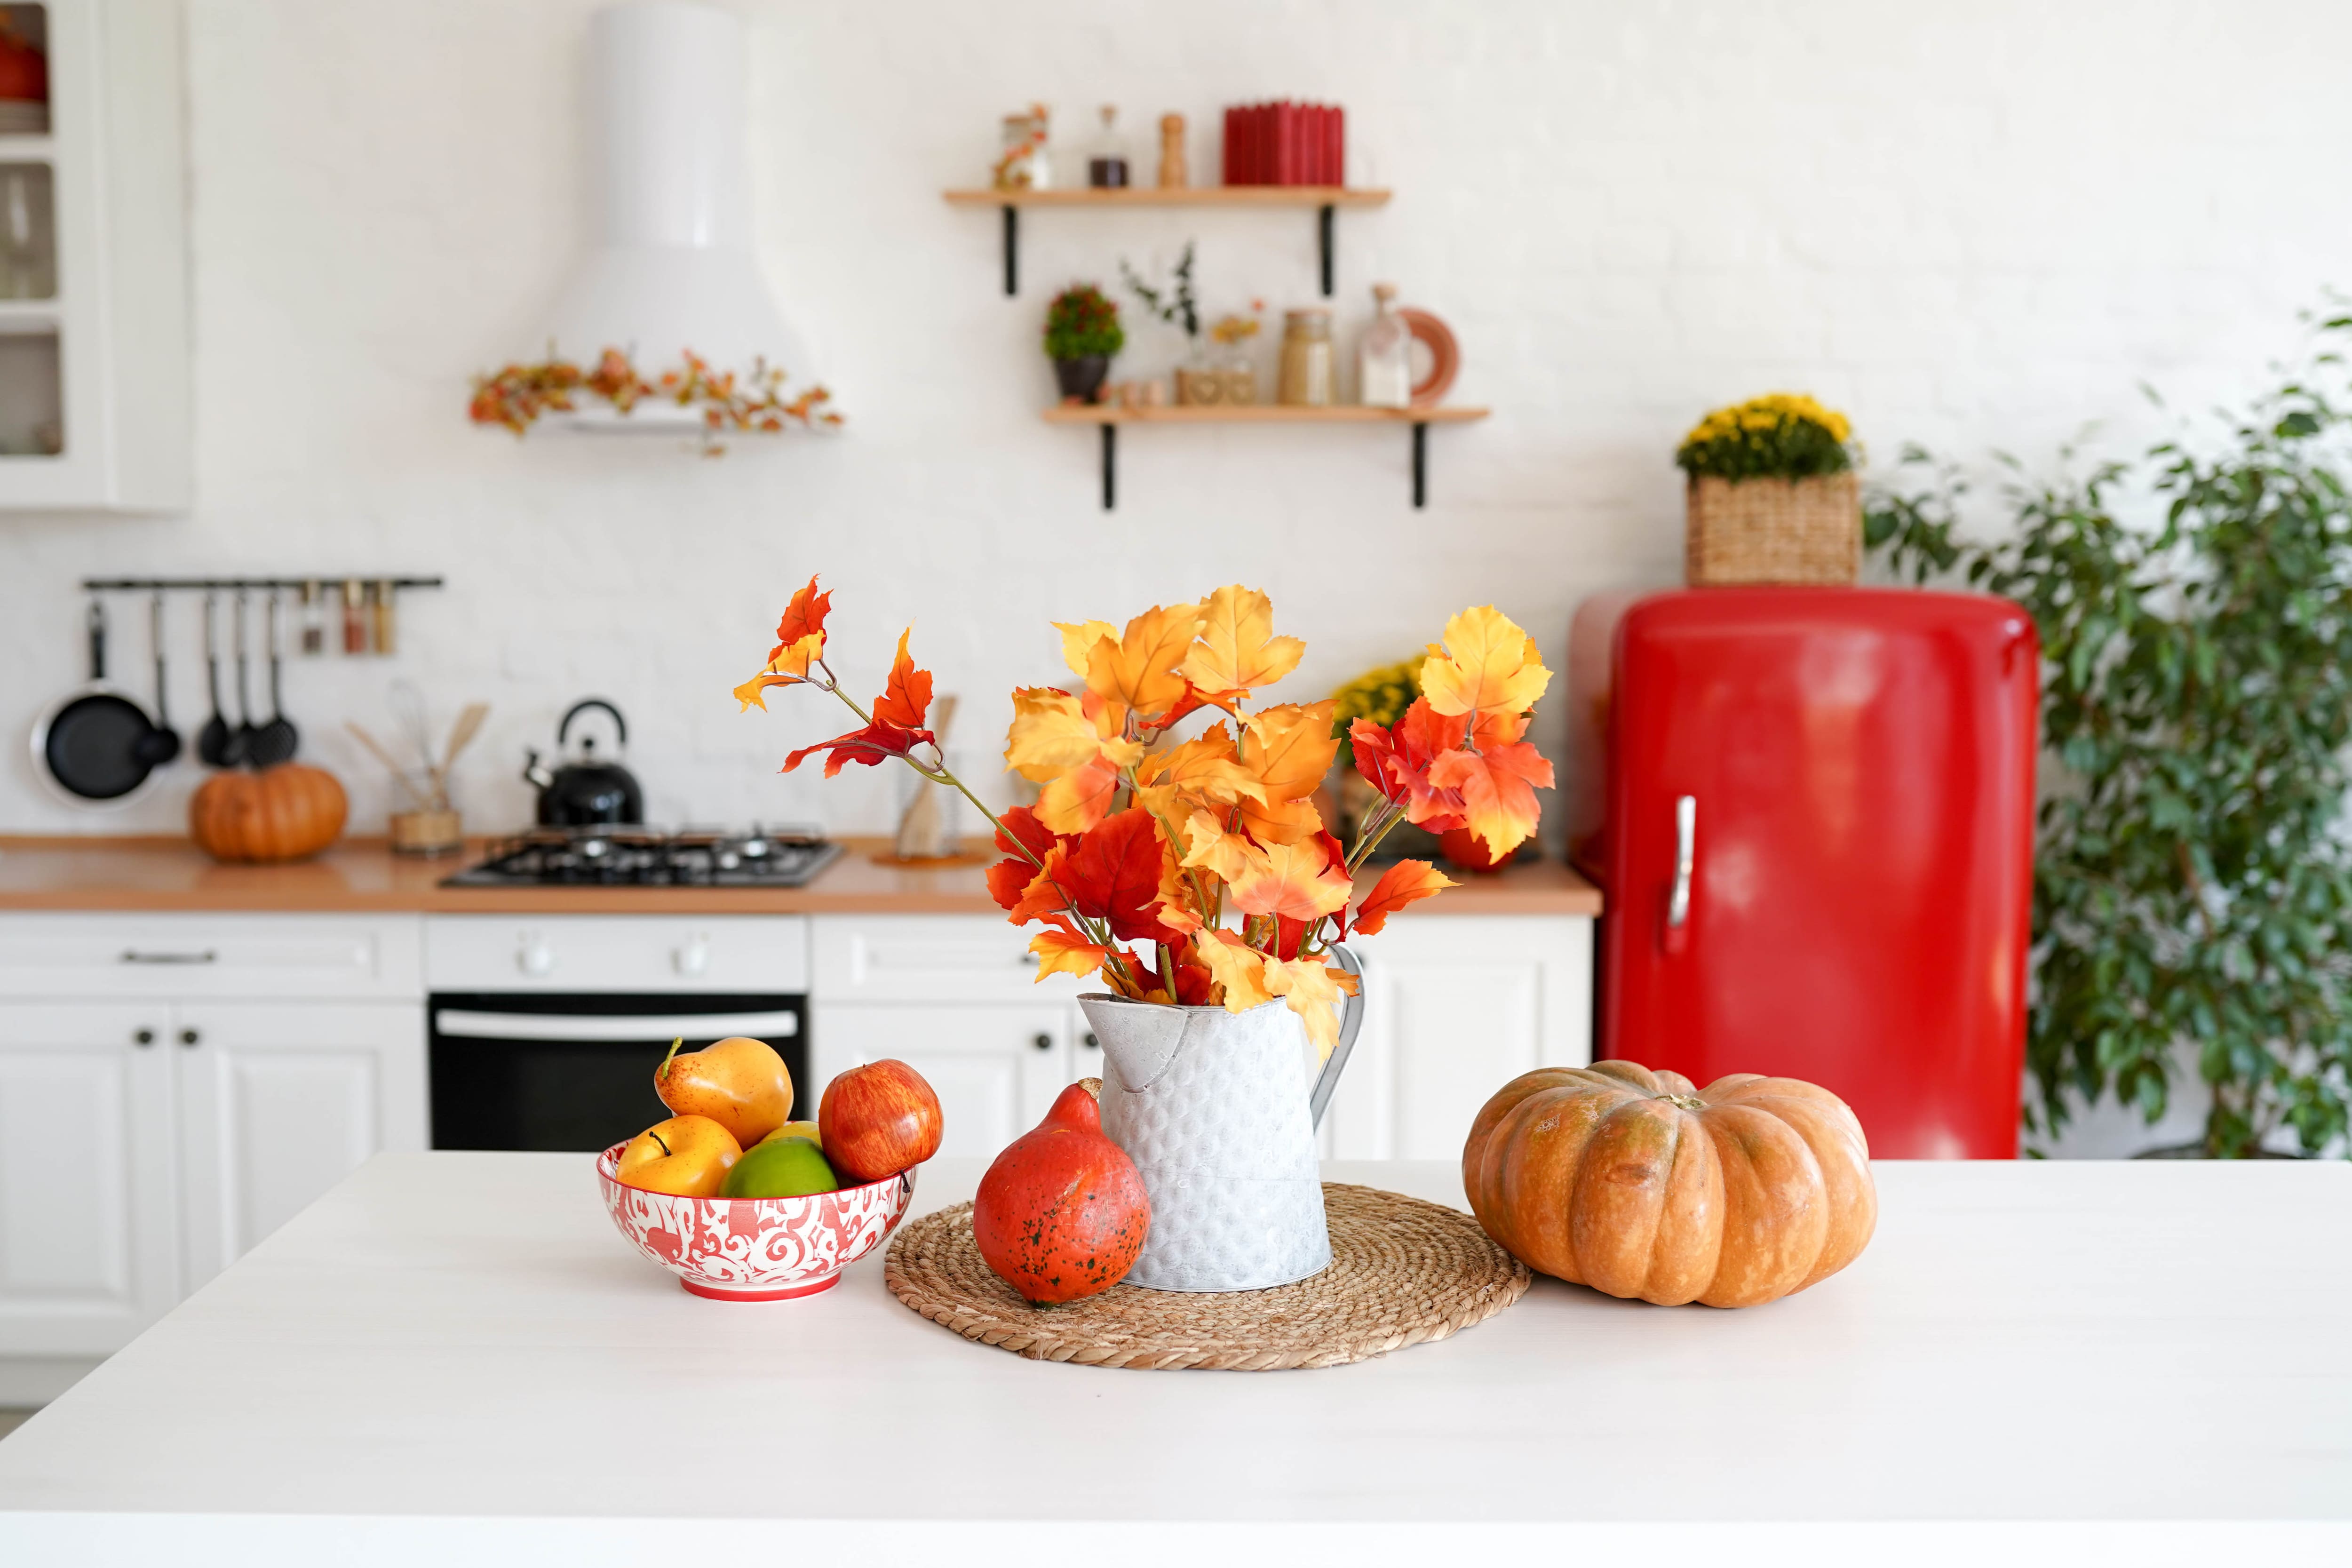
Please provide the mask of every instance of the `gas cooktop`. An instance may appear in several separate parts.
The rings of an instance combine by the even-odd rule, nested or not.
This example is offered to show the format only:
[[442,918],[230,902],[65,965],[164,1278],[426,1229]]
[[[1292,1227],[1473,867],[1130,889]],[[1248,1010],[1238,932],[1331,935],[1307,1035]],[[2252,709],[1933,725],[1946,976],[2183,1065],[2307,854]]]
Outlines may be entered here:
[[443,880],[443,887],[489,888],[542,885],[656,886],[796,888],[806,884],[840,854],[842,846],[825,841],[817,828],[753,828],[742,833],[689,829],[669,832],[629,825],[535,829],[493,846],[489,858]]

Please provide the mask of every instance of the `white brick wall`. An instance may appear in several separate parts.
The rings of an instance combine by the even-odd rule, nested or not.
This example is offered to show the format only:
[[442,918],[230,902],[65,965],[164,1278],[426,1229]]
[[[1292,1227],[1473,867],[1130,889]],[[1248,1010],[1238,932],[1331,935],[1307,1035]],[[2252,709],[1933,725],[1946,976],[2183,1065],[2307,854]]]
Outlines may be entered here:
[[[289,706],[370,824],[386,794],[338,730],[345,714],[381,723],[389,680],[414,678],[441,714],[478,695],[498,707],[460,787],[475,823],[520,819],[520,752],[581,692],[609,694],[629,712],[655,816],[701,820],[800,816],[870,828],[888,813],[885,780],[776,778],[787,745],[833,731],[812,699],[739,721],[726,689],[752,668],[787,590],[816,568],[837,588],[842,662],[873,682],[902,623],[966,708],[968,740],[999,731],[1005,689],[1057,672],[1049,617],[1112,616],[1236,578],[1264,585],[1312,650],[1295,683],[1303,696],[1417,647],[1454,606],[1492,598],[1536,630],[1558,663],[1572,604],[1595,587],[1672,578],[1680,543],[1675,439],[1712,402],[1784,385],[1845,405],[1880,455],[1910,439],[2041,458],[2095,418],[2141,430],[2137,381],[2199,407],[2250,384],[2325,283],[2352,281],[2352,121],[2341,112],[2352,11],[2329,0],[2055,5],[1384,3],[751,5],[759,225],[771,273],[853,418],[846,435],[702,461],[657,441],[514,440],[463,422],[468,373],[526,351],[579,248],[584,205],[578,91],[585,0],[193,0],[190,28],[199,447],[194,515],[152,521],[11,519],[0,526],[0,730],[21,737],[41,702],[80,678],[74,580],[90,571],[443,571],[451,591],[413,599],[399,660],[291,668]],[[1489,424],[1433,435],[1433,506],[1409,510],[1404,436],[1389,430],[1132,432],[1123,443],[1120,511],[1096,510],[1093,437],[1039,424],[1051,384],[1034,339],[1050,289],[1199,242],[1209,305],[1307,302],[1314,253],[1305,216],[1036,215],[1026,225],[1022,299],[998,293],[995,216],[945,208],[937,191],[980,178],[1001,112],[1043,96],[1072,131],[1106,99],[1139,129],[1171,108],[1192,116],[1194,169],[1213,169],[1219,106],[1283,93],[1346,101],[1359,176],[1397,189],[1387,210],[1342,217],[1340,306],[1355,311],[1380,278],[1452,321],[1468,351],[1460,396],[1496,407]],[[117,830],[175,826],[194,769],[131,812],[97,818],[54,805],[36,788],[19,740],[0,772],[0,829]],[[202,717],[192,617],[182,619],[173,707],[184,727]],[[1172,346],[1139,331],[1121,374],[1164,368]]]

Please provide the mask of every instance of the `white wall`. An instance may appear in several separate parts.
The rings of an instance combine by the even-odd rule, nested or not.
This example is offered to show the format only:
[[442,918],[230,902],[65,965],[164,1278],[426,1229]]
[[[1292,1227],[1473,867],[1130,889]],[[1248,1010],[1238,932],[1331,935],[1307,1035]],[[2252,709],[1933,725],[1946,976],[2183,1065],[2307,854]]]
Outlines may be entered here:
[[[460,789],[477,826],[512,825],[528,811],[514,769],[571,697],[601,691],[626,708],[656,818],[884,821],[887,782],[774,776],[783,751],[839,723],[806,695],[739,720],[727,689],[755,667],[788,589],[815,569],[837,590],[836,647],[865,685],[906,620],[985,752],[1010,685],[1058,674],[1050,617],[1114,617],[1235,578],[1265,586],[1312,650],[1294,683],[1302,696],[1416,647],[1464,603],[1497,601],[1561,658],[1570,606],[1595,587],[1672,579],[1680,550],[1675,440],[1707,405],[1772,387],[1807,388],[1846,408],[1882,457],[1908,440],[2042,456],[2093,418],[2133,419],[2143,378],[2194,407],[2248,385],[2327,282],[2352,282],[2352,121],[2341,112],[2352,10],[2326,0],[2204,4],[1354,3],[750,4],[759,228],[768,268],[852,417],[845,434],[704,460],[658,440],[515,439],[464,421],[468,373],[529,350],[580,246],[586,208],[579,85],[587,0],[193,0],[189,20],[198,446],[194,514],[163,521],[0,521],[0,729],[20,737],[41,702],[80,677],[75,580],[88,572],[440,571],[450,590],[412,599],[399,659],[293,668],[288,701],[370,826],[386,792],[337,729],[345,715],[381,723],[392,679],[416,680],[439,715],[478,695],[498,709]],[[1314,255],[1304,215],[1034,216],[1017,301],[998,292],[995,214],[946,208],[940,189],[980,182],[1001,112],[1043,97],[1072,131],[1095,102],[1192,116],[1195,170],[1213,170],[1219,106],[1286,92],[1347,103],[1359,177],[1395,187],[1391,206],[1341,219],[1340,306],[1355,311],[1380,278],[1452,321],[1468,352],[1459,397],[1496,408],[1486,425],[1433,434],[1433,504],[1412,512],[1401,431],[1134,431],[1124,441],[1119,511],[1097,511],[1092,434],[1041,426],[1051,383],[1034,339],[1049,289],[1199,241],[1209,305],[1307,302]],[[195,770],[127,813],[95,817],[48,802],[16,742],[0,773],[0,830],[171,829]],[[184,726],[201,717],[201,672],[184,656],[172,698]],[[1123,374],[1171,363],[1169,338],[1139,331]]]

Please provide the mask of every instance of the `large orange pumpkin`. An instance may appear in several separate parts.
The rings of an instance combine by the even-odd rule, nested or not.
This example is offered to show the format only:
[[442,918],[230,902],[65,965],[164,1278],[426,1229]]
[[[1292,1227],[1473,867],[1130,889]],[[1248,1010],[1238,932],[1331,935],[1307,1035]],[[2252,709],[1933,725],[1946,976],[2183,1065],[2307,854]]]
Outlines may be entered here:
[[1614,1295],[1663,1304],[1757,1305],[1801,1289],[1847,1266],[1864,1248],[1874,1232],[1877,1205],[1864,1131],[1849,1108],[1830,1091],[1793,1079],[1730,1074],[1699,1090],[1678,1074],[1609,1060],[1587,1068],[1543,1068],[1518,1077],[1496,1094],[1476,1117],[1464,1152],[1464,1186],[1476,1217],[1491,1237],[1533,1268]]
[[257,773],[234,768],[215,773],[199,788],[190,802],[190,837],[214,858],[228,861],[273,862],[298,859],[317,853],[337,839],[347,817],[347,797],[334,775],[316,768],[288,762]]

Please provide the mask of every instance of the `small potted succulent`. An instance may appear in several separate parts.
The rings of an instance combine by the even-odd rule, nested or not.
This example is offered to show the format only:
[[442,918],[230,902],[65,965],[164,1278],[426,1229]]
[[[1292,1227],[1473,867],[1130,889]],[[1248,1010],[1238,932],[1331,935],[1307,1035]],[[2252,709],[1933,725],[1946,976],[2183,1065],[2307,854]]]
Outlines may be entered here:
[[1092,284],[1076,284],[1060,292],[1049,305],[1044,333],[1045,351],[1055,365],[1060,393],[1065,403],[1092,404],[1099,401],[1111,358],[1124,346],[1125,335],[1116,304]]

